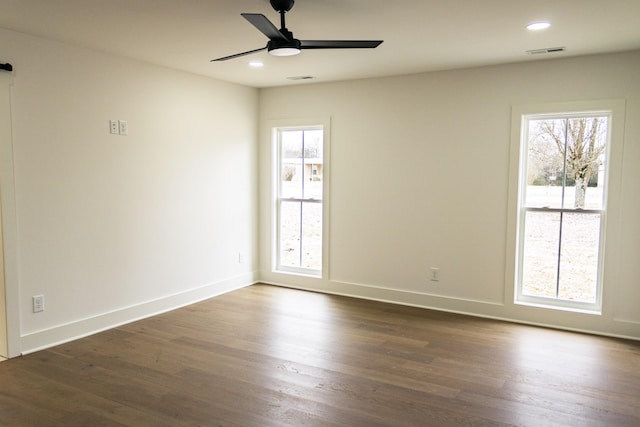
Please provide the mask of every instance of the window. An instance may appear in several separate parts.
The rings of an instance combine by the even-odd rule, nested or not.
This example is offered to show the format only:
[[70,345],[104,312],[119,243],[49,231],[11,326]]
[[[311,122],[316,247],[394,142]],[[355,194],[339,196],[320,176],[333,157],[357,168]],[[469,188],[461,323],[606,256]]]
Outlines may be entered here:
[[515,298],[517,303],[530,303],[538,305],[600,312],[602,304],[603,251],[608,168],[612,111],[579,111],[548,114],[521,115],[520,167],[518,221],[517,231],[518,237]]
[[276,194],[276,230],[275,267],[277,271],[321,276],[323,261],[323,206],[324,128],[320,126],[304,127],[276,128],[274,134],[277,150]]

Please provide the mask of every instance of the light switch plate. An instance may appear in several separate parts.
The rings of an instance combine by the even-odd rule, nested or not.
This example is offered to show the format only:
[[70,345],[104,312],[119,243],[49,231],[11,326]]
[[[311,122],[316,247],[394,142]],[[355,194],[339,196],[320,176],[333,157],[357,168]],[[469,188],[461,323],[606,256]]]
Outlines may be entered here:
[[123,120],[119,120],[118,122],[119,126],[119,134],[122,135],[128,135],[128,125],[127,121]]

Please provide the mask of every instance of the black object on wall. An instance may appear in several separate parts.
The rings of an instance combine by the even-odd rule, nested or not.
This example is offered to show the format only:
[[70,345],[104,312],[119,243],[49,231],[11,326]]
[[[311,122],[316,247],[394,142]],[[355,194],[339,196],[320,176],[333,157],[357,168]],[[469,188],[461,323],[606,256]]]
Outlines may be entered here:
[[5,64],[0,64],[0,70],[11,71],[13,71],[13,66],[11,64],[7,63]]

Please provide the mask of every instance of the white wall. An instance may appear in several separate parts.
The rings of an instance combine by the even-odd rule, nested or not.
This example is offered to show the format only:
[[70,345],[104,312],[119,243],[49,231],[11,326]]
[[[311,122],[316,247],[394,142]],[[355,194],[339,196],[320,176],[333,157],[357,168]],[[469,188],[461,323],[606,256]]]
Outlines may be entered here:
[[[0,144],[0,187],[2,200],[7,287],[10,352],[13,356],[195,301],[259,280],[316,290],[476,314],[640,338],[640,262],[640,224],[636,218],[640,207],[640,106],[640,52],[337,83],[266,89],[261,91],[0,29],[0,61],[14,64],[12,95],[13,145]],[[628,102],[620,199],[612,205],[620,219],[613,244],[620,259],[613,263],[615,281],[606,284],[605,313],[600,317],[515,307],[507,298],[509,286],[506,269],[511,107],[516,104],[602,99],[623,98]],[[270,157],[268,120],[331,117],[330,274],[321,280],[275,274],[270,271]],[[109,135],[108,120],[128,120],[129,136]],[[45,294],[45,312],[31,313],[31,296]],[[442,278],[436,285],[428,280],[428,267],[440,266]],[[256,139],[260,129],[259,160]]]
[[[264,89],[260,97],[261,133],[260,163],[261,173],[260,230],[261,278],[268,282],[323,291],[581,330],[640,338],[640,262],[640,221],[640,167],[640,52],[544,61],[368,80]],[[621,197],[609,206],[621,219],[609,236],[621,259],[613,260],[605,288],[605,311],[599,316],[515,306],[508,297],[514,281],[504,273],[512,253],[507,253],[508,233],[510,136],[512,105],[602,99],[625,99],[627,103]],[[322,281],[270,272],[271,175],[269,121],[296,117],[331,117],[331,168],[329,274]],[[441,282],[429,282],[429,266],[441,268]]]
[[[29,351],[252,283],[255,279],[257,235],[257,90],[0,29],[0,60],[14,64],[12,110],[15,195],[15,233],[7,248],[15,253],[15,274],[7,284],[9,298],[14,295],[19,305],[18,319],[10,319],[10,327],[19,323],[19,336],[10,352]],[[129,136],[109,135],[109,119],[128,120]],[[45,295],[45,312],[33,315],[31,308],[32,295]],[[243,263],[238,263],[238,252],[243,254]]]

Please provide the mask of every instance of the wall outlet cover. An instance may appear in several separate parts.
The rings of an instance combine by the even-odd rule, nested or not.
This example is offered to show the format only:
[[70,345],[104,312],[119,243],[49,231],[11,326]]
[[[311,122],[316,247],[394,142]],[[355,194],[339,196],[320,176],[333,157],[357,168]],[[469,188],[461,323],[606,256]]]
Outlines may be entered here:
[[33,308],[33,312],[36,313],[44,311],[44,295],[37,295],[32,297]]

